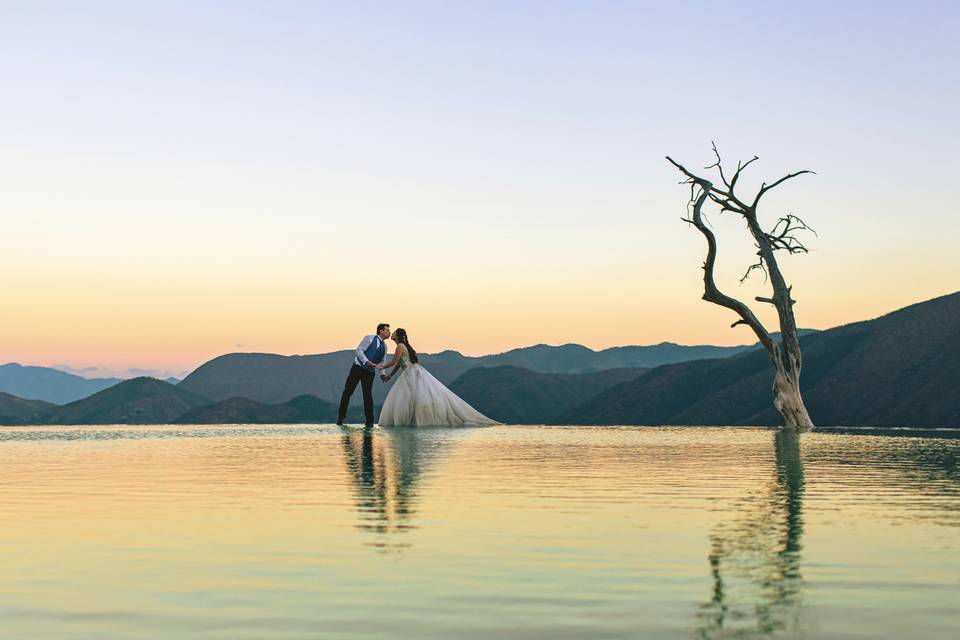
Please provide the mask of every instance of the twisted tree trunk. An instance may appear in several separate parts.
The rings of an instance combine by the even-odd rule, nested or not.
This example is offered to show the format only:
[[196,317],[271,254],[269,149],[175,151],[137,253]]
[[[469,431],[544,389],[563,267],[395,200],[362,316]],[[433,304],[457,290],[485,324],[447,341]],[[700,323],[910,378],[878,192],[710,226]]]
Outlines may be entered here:
[[793,362],[789,365],[779,364],[774,360],[775,372],[773,387],[773,401],[774,405],[783,418],[786,427],[813,429],[813,423],[804,404],[800,389],[800,375],[799,346],[796,358],[788,353],[779,352],[780,360],[786,359]]
[[[774,255],[779,249],[792,253],[806,253],[808,249],[793,235],[796,230],[811,230],[802,220],[791,214],[781,217],[770,232],[764,231],[758,222],[757,209],[761,198],[766,192],[787,180],[810,171],[800,171],[786,176],[769,185],[764,183],[751,203],[747,203],[736,195],[735,188],[742,171],[758,157],[739,164],[729,182],[724,173],[715,145],[716,162],[707,168],[717,168],[723,184],[722,188],[703,178],[692,173],[668,156],[668,160],[686,176],[684,183],[690,185],[690,218],[683,219],[694,225],[707,240],[707,254],[704,264],[704,300],[730,309],[740,316],[731,327],[743,324],[749,326],[767,351],[775,370],[773,389],[773,402],[788,428],[812,428],[813,424],[804,404],[800,390],[800,377],[802,366],[802,357],[793,309],[794,301]],[[782,343],[776,342],[750,308],[745,303],[721,292],[713,279],[717,252],[716,236],[703,220],[703,207],[708,200],[720,206],[720,211],[731,211],[743,217],[754,240],[759,260],[748,268],[741,281],[745,280],[755,268],[767,274],[773,291],[771,297],[756,297],[757,302],[772,304],[777,309]]]

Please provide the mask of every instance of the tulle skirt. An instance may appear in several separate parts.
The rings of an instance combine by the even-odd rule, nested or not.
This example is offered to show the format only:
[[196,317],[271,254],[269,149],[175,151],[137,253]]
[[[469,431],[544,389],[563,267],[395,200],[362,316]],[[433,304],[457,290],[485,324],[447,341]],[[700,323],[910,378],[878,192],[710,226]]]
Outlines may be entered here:
[[465,427],[494,425],[500,423],[483,415],[450,390],[419,364],[409,364],[398,376],[386,398],[381,411],[379,422],[380,426],[440,426]]

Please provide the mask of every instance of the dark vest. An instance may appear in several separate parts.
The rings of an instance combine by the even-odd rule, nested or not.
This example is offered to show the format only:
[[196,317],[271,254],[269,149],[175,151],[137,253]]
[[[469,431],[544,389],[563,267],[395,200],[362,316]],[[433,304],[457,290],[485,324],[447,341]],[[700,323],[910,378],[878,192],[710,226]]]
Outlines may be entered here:
[[378,337],[380,336],[374,336],[374,338],[370,345],[365,349],[364,354],[366,356],[367,360],[375,364],[381,363],[384,359],[386,352],[386,346],[383,340]]

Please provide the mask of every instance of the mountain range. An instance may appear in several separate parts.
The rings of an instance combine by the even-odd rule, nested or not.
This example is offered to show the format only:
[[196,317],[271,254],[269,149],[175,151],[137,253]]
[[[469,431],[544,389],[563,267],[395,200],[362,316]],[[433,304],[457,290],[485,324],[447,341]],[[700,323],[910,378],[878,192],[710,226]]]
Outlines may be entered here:
[[[854,323],[800,337],[804,361],[800,387],[807,407],[816,425],[910,426],[915,427],[960,427],[960,292],[906,307],[873,320]],[[658,367],[633,380],[612,387],[557,417],[554,422],[573,424],[777,425],[781,421],[771,402],[772,368],[765,352],[753,351],[725,359],[711,359]]]
[[[313,395],[332,403],[338,403],[346,374],[354,357],[352,349],[327,354],[294,356],[256,353],[234,353],[217,357],[200,366],[180,383],[180,387],[214,400],[243,397],[266,403],[281,403],[303,394]],[[597,351],[575,344],[557,346],[537,345],[486,356],[472,357],[450,350],[434,354],[420,354],[421,363],[436,377],[448,386],[469,370],[481,367],[514,366],[542,373],[567,374],[580,374],[614,369],[645,368],[708,357],[728,357],[755,349],[757,344],[730,347],[708,346],[688,346],[664,342],[656,345],[618,347]],[[377,381],[374,386],[374,404],[382,404],[389,387]],[[361,402],[359,391],[352,400],[355,405]]]
[[[232,353],[215,358],[202,365],[182,381],[167,377],[165,381],[216,401],[242,396],[264,403],[282,403],[301,395],[313,395],[338,404],[344,379],[353,357],[353,351],[344,350],[326,354],[295,356],[255,353]],[[438,379],[448,385],[465,372],[476,367],[514,366],[544,373],[586,373],[619,368],[645,368],[703,358],[727,357],[758,347],[754,344],[729,347],[703,345],[681,345],[666,342],[655,345],[617,347],[597,351],[575,344],[557,346],[537,345],[486,356],[472,357],[450,350],[434,354],[421,354],[422,361]],[[0,391],[20,397],[64,404],[87,397],[99,391],[122,382],[125,378],[86,378],[62,370],[63,366],[52,368],[9,363],[0,366]],[[388,390],[383,384],[374,387],[375,403],[381,404]],[[358,393],[353,403],[359,405],[361,401]]]
[[[721,357],[650,366],[622,367],[582,371],[611,361],[611,352],[636,362],[643,347],[593,352],[577,345],[541,346],[474,359],[451,351],[422,357],[425,366],[460,396],[491,417],[506,423],[629,425],[771,425],[781,422],[771,402],[772,369],[766,351],[745,347]],[[960,292],[906,307],[880,317],[801,336],[804,364],[801,386],[808,409],[817,425],[900,426],[936,428],[960,426]],[[353,352],[345,351],[319,356],[281,356],[266,354],[232,354],[211,360],[178,385],[150,378],[129,379],[62,406],[0,392],[0,424],[47,424],[289,422],[331,422],[335,417],[334,403]],[[582,369],[559,374],[503,362],[526,362],[539,368]],[[360,410],[352,407],[350,420],[358,421]],[[326,397],[311,392],[324,384]],[[378,383],[379,397],[389,387]]]

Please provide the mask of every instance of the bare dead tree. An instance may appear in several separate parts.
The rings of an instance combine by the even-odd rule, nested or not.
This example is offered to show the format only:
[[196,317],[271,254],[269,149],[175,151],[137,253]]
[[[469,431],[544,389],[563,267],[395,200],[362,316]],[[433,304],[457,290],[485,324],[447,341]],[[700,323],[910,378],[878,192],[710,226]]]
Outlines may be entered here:
[[[763,196],[772,189],[797,176],[815,172],[804,170],[791,173],[769,184],[764,182],[753,198],[743,198],[734,191],[744,169],[757,160],[757,155],[745,162],[737,162],[736,171],[728,178],[714,143],[715,162],[707,166],[707,170],[715,169],[719,176],[722,187],[688,170],[667,155],[666,159],[686,177],[681,184],[690,184],[689,217],[682,220],[693,224],[707,240],[707,254],[704,264],[704,290],[703,299],[734,311],[740,317],[731,326],[746,325],[751,328],[767,351],[774,367],[773,402],[788,428],[812,428],[813,424],[805,406],[800,391],[802,357],[793,308],[792,287],[786,283],[776,259],[776,252],[785,251],[790,254],[807,253],[807,248],[795,235],[797,231],[813,230],[800,218],[790,213],[780,218],[770,231],[764,231],[758,219],[758,208]],[[773,305],[778,315],[782,342],[775,341],[754,313],[745,303],[720,291],[713,278],[717,252],[716,236],[704,221],[703,208],[708,201],[719,206],[721,212],[732,212],[742,217],[755,242],[758,261],[748,267],[740,282],[745,281],[754,270],[763,271],[772,288],[772,296],[756,297],[755,301]]]

